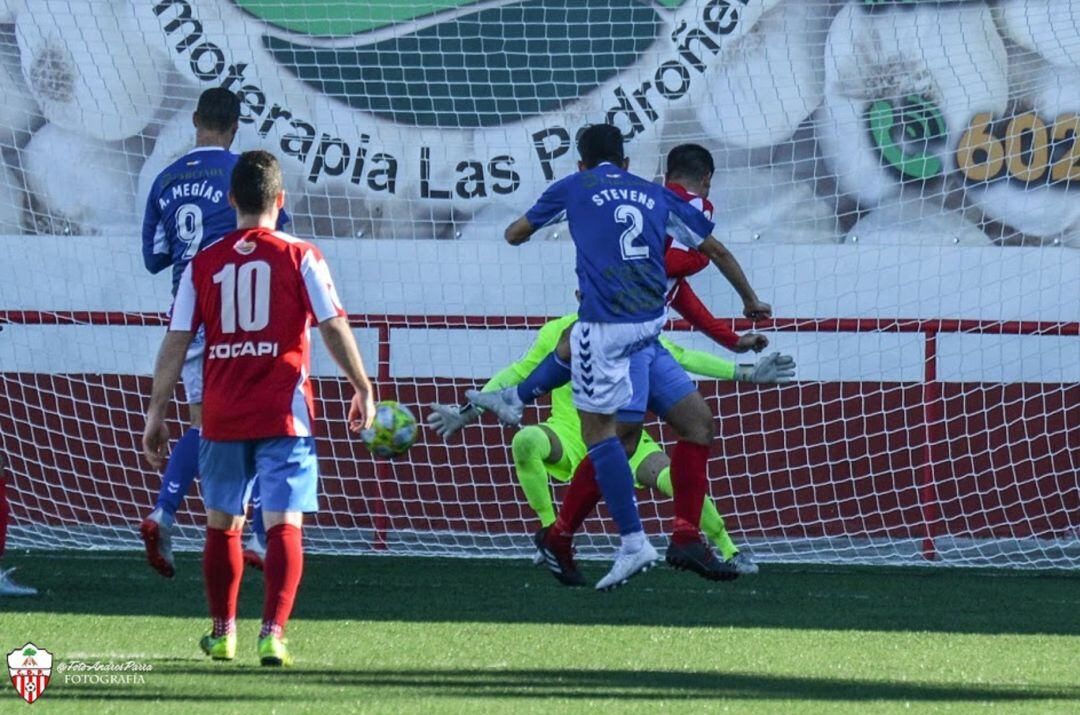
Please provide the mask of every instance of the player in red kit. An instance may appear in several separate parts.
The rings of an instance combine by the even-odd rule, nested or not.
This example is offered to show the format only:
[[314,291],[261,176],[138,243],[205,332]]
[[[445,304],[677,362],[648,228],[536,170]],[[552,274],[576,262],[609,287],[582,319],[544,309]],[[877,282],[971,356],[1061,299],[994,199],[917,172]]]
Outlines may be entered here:
[[207,534],[203,566],[213,630],[200,641],[204,652],[218,660],[233,660],[236,649],[235,619],[243,565],[241,541],[245,492],[255,475],[259,475],[267,541],[264,608],[258,646],[261,664],[270,666],[291,665],[283,636],[301,578],[303,560],[301,533],[304,513],[317,511],[317,467],[313,434],[314,404],[310,378],[310,325],[317,324],[326,346],[355,390],[347,419],[354,434],[370,426],[374,414],[373,391],[328,268],[317,247],[274,229],[284,201],[281,167],[271,153],[256,151],[243,154],[233,171],[229,198],[237,210],[238,230],[196,255],[182,275],[173,307],[170,326],[159,353],[143,442],[146,459],[157,468],[166,460],[169,436],[163,417],[175,387],[189,343],[200,326],[205,330],[203,425],[199,459],[203,496],[207,509]]

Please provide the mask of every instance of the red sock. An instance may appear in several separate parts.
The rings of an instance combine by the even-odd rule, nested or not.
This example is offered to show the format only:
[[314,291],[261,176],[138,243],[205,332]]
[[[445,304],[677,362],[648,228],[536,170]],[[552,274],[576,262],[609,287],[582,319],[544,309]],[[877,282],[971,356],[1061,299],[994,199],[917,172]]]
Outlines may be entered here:
[[558,536],[566,538],[572,537],[595,508],[602,497],[596,478],[595,466],[587,455],[579,464],[575,471],[561,506],[552,532]]
[[686,543],[700,538],[699,526],[704,500],[708,490],[707,465],[709,454],[709,447],[685,441],[678,441],[673,449],[671,471],[675,516],[672,539],[677,543]]
[[241,530],[223,530],[208,527],[204,552],[203,570],[210,613],[213,620],[213,635],[217,637],[235,632],[235,625],[238,597],[243,569]]
[[302,531],[298,526],[286,524],[280,524],[266,530],[267,546],[264,564],[265,595],[262,627],[260,633],[260,638],[271,633],[282,636],[291,613],[301,578],[303,567]]
[[8,523],[9,509],[6,494],[6,487],[3,473],[0,470],[0,557],[4,556]]

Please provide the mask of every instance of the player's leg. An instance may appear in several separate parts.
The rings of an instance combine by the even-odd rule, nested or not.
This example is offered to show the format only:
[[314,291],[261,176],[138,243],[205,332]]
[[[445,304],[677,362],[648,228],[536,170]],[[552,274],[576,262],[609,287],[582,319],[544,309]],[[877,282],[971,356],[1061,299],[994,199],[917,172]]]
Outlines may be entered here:
[[[599,325],[593,328],[594,335],[589,337],[584,329],[588,324],[578,324],[584,328],[574,330],[571,340],[575,367],[574,384],[588,397],[585,387],[595,385],[598,393],[606,380],[623,386],[623,395],[609,397],[605,404],[617,408],[613,423],[603,424],[605,432],[590,435],[585,414],[582,413],[583,436],[589,448],[589,456],[595,468],[596,480],[612,518],[618,526],[622,542],[612,568],[595,586],[600,590],[608,590],[624,584],[629,578],[650,568],[658,558],[658,554],[646,538],[640,521],[629,458],[638,440],[629,436],[627,427],[623,423],[636,422],[639,428],[647,407],[650,366],[657,346],[655,339],[647,340],[649,327],[638,326],[639,333],[626,336],[627,327]],[[621,349],[614,359],[604,353],[602,345],[606,342],[614,343]],[[594,353],[595,382],[587,381],[590,352]],[[607,338],[604,333],[609,331],[616,336],[626,335],[622,337]],[[578,364],[582,373],[579,381]]]
[[505,425],[516,425],[520,423],[525,405],[530,404],[540,397],[570,382],[572,375],[570,363],[571,358],[570,337],[573,326],[564,331],[555,350],[547,355],[522,382],[515,386],[491,392],[467,391],[466,396],[472,404],[494,413]]
[[168,578],[175,574],[172,543],[176,514],[198,473],[199,445],[202,420],[202,375],[204,342],[200,331],[189,348],[182,371],[182,376],[189,408],[190,427],[181,437],[171,452],[165,470],[155,507],[140,525],[140,534],[144,542],[148,561],[152,568]]
[[673,529],[666,556],[667,561],[676,568],[687,569],[712,580],[729,580],[739,575],[734,566],[717,558],[710,547],[702,539],[699,527],[708,489],[707,467],[710,447],[715,431],[712,413],[694,384],[666,349],[658,345],[650,376],[650,408],[675,430],[679,438],[672,452],[671,474],[675,512]]
[[208,604],[213,623],[211,632],[204,636],[200,644],[205,653],[217,660],[230,660],[235,657],[237,604],[243,568],[242,541],[246,494],[255,473],[254,443],[248,441],[220,442],[204,439],[200,443],[200,466],[203,496],[207,511],[206,543],[204,547],[203,570]]
[[259,476],[264,525],[267,537],[267,547],[264,565],[264,606],[259,637],[259,652],[261,663],[267,666],[291,665],[292,661],[285,648],[284,635],[302,577],[303,567],[302,530],[304,513],[317,511],[318,471],[314,437],[284,437],[259,441],[256,453],[256,468]]
[[245,564],[258,570],[263,571],[266,548],[266,541],[260,493],[258,476],[251,482],[251,491],[246,503],[251,507],[251,517],[249,521],[252,533],[244,546],[243,559]]
[[[671,479],[670,460],[663,450],[647,433],[643,433],[637,452],[631,458],[631,465],[634,469],[635,477],[640,487],[655,489],[670,498],[673,494]],[[700,525],[701,529],[717,548],[724,560],[732,563],[741,575],[757,573],[758,568],[751,558],[741,552],[728,533],[725,523],[716,505],[707,496],[703,505]]]
[[514,388],[518,398],[524,404],[530,404],[540,397],[549,393],[560,387],[569,383],[572,379],[570,338],[573,326],[569,326],[562,334],[555,350],[548,354],[526,378]]
[[[0,560],[5,552],[8,523],[10,513],[6,491],[5,466],[3,455],[0,455]],[[31,587],[21,585],[12,580],[11,573],[16,569],[12,568],[6,569],[0,568],[0,596],[30,596],[37,595],[37,590]]]
[[541,425],[530,425],[520,430],[514,435],[511,445],[511,452],[516,476],[529,505],[539,519],[541,528],[550,526],[554,521],[554,508],[548,481],[548,467],[553,461],[558,462],[562,457],[562,447],[557,437]]

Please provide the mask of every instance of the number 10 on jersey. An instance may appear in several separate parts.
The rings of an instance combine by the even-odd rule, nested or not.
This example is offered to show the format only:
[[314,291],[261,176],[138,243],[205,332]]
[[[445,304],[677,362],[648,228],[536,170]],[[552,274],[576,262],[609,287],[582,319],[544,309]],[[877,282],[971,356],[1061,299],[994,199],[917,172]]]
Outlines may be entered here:
[[221,287],[221,329],[223,334],[231,334],[237,332],[237,327],[246,332],[254,332],[264,329],[269,324],[270,314],[270,298],[271,266],[264,261],[258,260],[238,265],[234,263],[226,264],[213,277],[213,282]]

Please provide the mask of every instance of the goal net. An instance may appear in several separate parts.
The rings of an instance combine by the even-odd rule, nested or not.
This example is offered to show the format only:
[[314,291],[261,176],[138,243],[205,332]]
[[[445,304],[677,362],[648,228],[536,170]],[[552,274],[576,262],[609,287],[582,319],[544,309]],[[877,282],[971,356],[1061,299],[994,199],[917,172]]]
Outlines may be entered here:
[[[711,185],[718,237],[732,249],[777,317],[755,328],[798,363],[797,382],[782,387],[701,381],[719,429],[710,464],[711,492],[735,542],[763,561],[1076,567],[1080,562],[1080,323],[1080,4],[1048,0],[965,2],[895,0],[405,0],[0,0],[0,436],[12,509],[11,546],[33,548],[137,548],[137,524],[153,503],[161,478],[140,461],[139,445],[153,362],[169,302],[169,278],[146,273],[139,253],[142,210],[153,178],[194,144],[191,114],[200,91],[224,85],[240,95],[244,114],[234,150],[268,149],[284,163],[293,234],[314,239],[327,254],[381,399],[396,399],[421,417],[431,401],[454,404],[528,347],[539,324],[575,309],[573,251],[565,225],[551,226],[516,250],[501,241],[502,230],[553,180],[576,170],[575,138],[582,126],[607,121],[623,129],[632,171],[659,180],[667,150],[686,141],[706,145],[717,162]],[[320,401],[321,512],[309,520],[308,546],[322,552],[525,557],[537,523],[517,485],[508,448],[513,433],[487,420],[444,443],[428,429],[401,459],[377,462],[344,430],[345,389],[328,358],[319,351],[313,366]],[[705,303],[742,331],[741,304],[715,271],[692,281]],[[197,486],[179,514],[182,548],[200,548],[201,504]],[[667,498],[639,493],[648,533],[665,534],[672,508]],[[603,507],[580,539],[583,554],[601,554],[612,542]],[[688,347],[725,352],[675,321],[669,337]],[[172,431],[178,436],[187,410],[176,406]],[[544,401],[525,420],[546,417]]]

